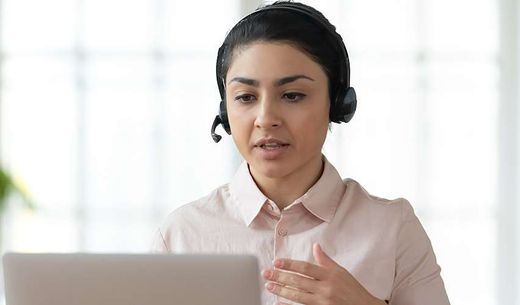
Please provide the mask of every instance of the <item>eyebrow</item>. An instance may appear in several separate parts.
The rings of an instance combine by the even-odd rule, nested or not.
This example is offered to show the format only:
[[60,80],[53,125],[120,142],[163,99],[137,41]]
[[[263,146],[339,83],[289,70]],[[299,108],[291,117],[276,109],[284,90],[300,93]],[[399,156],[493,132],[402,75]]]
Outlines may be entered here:
[[[315,80],[305,75],[299,75],[295,75],[284,77],[275,81],[274,85],[278,87],[295,81],[299,79],[306,79],[311,81]],[[252,79],[243,77],[234,77],[227,83],[229,84],[233,82],[237,82],[248,85],[256,87],[260,86],[259,85],[259,81],[257,80]]]

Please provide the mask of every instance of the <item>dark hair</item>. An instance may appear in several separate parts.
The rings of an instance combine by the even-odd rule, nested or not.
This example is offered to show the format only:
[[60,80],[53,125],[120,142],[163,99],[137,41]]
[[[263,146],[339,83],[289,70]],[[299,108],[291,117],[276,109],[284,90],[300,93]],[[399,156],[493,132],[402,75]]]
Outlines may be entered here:
[[[324,20],[320,23],[308,16],[297,12],[286,10],[268,10],[251,14],[236,24],[227,35],[223,44],[223,49],[219,64],[218,75],[224,82],[232,61],[233,54],[236,49],[258,41],[273,42],[282,42],[290,44],[299,49],[320,65],[328,77],[329,91],[329,98],[334,97],[339,83],[339,67],[342,63],[341,55],[338,51],[336,39],[331,33],[335,28],[322,13],[311,7],[304,4],[291,1],[291,4],[301,6],[313,12],[319,18]],[[279,1],[258,9],[267,7],[281,5],[290,1]],[[325,23],[330,29],[324,28]]]

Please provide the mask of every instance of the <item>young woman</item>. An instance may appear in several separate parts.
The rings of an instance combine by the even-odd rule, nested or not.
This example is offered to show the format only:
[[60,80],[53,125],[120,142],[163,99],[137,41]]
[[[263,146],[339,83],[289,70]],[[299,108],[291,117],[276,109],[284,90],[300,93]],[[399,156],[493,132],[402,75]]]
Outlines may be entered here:
[[222,99],[219,115],[213,125],[213,136],[216,142],[221,137],[214,133],[215,126],[221,122],[245,160],[230,183],[217,188],[211,194],[174,211],[158,231],[153,247],[155,252],[253,254],[257,256],[266,282],[262,304],[282,303],[356,305],[388,304],[403,305],[445,305],[449,303],[431,244],[411,206],[405,199],[387,200],[372,196],[351,178],[343,180],[321,152],[330,122],[348,122],[354,113],[356,102],[354,90],[349,86],[349,69],[348,56],[341,38],[323,14],[310,7],[296,2],[277,2],[257,10],[237,23],[227,36],[217,58],[217,79]]

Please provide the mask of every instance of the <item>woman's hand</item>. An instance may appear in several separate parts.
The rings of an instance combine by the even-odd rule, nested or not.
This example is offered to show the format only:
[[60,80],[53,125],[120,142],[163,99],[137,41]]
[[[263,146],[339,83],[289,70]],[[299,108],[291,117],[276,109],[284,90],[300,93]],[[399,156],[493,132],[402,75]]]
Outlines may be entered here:
[[298,303],[310,305],[386,305],[386,303],[374,297],[346,270],[325,254],[318,244],[313,244],[313,254],[318,265],[313,264],[306,262],[287,259],[278,259],[273,262],[276,269],[265,270],[262,274],[265,279],[270,281],[266,284],[266,288],[272,293]]

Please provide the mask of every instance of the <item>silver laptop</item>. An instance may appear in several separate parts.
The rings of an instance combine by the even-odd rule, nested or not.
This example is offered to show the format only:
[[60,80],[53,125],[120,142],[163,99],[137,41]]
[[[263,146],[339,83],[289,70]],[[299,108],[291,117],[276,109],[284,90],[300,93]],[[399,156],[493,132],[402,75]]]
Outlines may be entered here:
[[255,256],[229,255],[175,255],[153,254],[31,254],[9,253],[3,257],[6,300],[7,305],[222,305],[260,305],[260,278],[257,260]]

